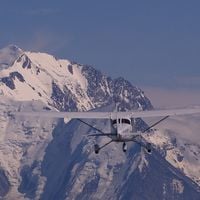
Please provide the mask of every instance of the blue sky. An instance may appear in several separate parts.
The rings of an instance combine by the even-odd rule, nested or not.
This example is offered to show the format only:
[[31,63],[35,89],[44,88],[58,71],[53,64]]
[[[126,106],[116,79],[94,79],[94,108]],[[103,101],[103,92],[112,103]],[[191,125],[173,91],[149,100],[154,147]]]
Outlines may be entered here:
[[0,48],[12,43],[17,45],[23,49],[28,50],[49,52],[61,58],[65,58],[76,61],[83,64],[89,64],[94,66],[106,74],[115,77],[122,76],[129,80],[135,85],[146,88],[163,88],[169,90],[186,89],[192,91],[199,91],[200,83],[200,1],[189,0],[170,0],[166,1],[156,0],[103,0],[99,1],[91,0],[75,0],[71,1],[65,0],[36,0],[32,1],[22,0],[1,0],[0,13]]

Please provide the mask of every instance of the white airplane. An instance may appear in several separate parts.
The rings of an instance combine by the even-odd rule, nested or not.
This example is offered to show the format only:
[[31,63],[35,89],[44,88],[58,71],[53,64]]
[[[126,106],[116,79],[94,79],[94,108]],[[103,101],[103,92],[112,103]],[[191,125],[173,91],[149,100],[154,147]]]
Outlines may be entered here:
[[[89,136],[109,137],[110,141],[105,144],[101,146],[97,144],[94,145],[94,150],[97,155],[100,150],[109,144],[113,142],[118,142],[123,143],[122,149],[125,153],[127,150],[127,146],[126,142],[133,142],[137,143],[142,146],[146,149],[148,153],[151,153],[152,149],[151,143],[146,142],[142,136],[146,132],[150,130],[155,126],[166,119],[171,116],[183,115],[194,114],[200,113],[200,108],[194,108],[190,109],[184,109],[162,110],[140,111],[116,112],[90,112],[92,111],[86,112],[55,112],[51,111],[33,112],[13,112],[9,115],[20,116],[45,117],[48,118],[59,118],[76,119],[90,127],[99,132],[99,134],[90,134]],[[158,121],[150,126],[144,131],[133,131],[134,129],[133,124],[131,120],[135,118],[144,118],[147,117],[163,117]],[[105,133],[99,129],[82,120],[83,119],[110,119],[111,131],[110,133]]]

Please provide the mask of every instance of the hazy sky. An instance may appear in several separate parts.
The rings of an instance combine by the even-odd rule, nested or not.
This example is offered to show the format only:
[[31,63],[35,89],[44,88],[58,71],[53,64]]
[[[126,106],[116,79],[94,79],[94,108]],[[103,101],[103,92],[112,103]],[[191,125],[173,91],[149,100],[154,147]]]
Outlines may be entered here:
[[142,87],[148,92],[153,88],[155,90],[165,89],[170,93],[173,89],[173,93],[180,89],[194,93],[200,92],[200,0],[169,0],[165,1],[159,0],[103,0],[99,1],[95,0],[36,0],[32,1],[22,0],[1,0],[0,13],[0,48],[12,43],[26,50],[43,51],[51,53],[61,58],[65,58],[76,61],[83,64],[90,64],[108,75],[115,77],[122,76],[129,80],[135,85]]

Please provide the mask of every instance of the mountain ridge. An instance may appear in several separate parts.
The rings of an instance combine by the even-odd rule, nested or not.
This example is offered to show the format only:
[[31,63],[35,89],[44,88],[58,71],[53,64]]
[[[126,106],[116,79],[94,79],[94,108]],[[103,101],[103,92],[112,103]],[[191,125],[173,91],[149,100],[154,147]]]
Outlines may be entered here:
[[[90,66],[73,63],[67,60],[59,59],[45,53],[23,52],[20,55],[9,68],[5,69],[0,72],[0,93],[11,98],[13,97],[17,100],[40,100],[59,109],[66,110],[65,106],[58,105],[58,98],[57,92],[60,96],[62,102],[64,97],[65,96],[71,96],[70,100],[66,99],[67,102],[74,98],[74,102],[79,102],[79,109],[87,110],[96,107],[98,102],[99,106],[103,105],[107,98],[114,97],[114,100],[118,101],[117,98],[126,101],[137,96],[138,100],[138,105],[135,104],[135,109],[143,106],[145,110],[153,108],[150,102],[139,88],[134,87],[129,82],[122,78],[112,79],[106,76],[99,71]],[[120,88],[126,87],[126,94],[120,94]],[[146,101],[149,105],[144,105]],[[26,96],[24,93],[30,93]],[[55,97],[57,101],[53,101]],[[95,99],[96,96],[99,100]]]
[[[86,111],[92,109],[96,109],[100,111],[114,110],[116,102],[120,110],[149,110],[153,108],[150,101],[139,88],[135,87],[128,81],[121,77],[114,79],[105,75],[91,66],[83,65],[63,59],[59,59],[45,53],[27,52],[20,52],[19,56],[14,58],[6,67],[2,67],[0,71],[0,103],[1,116],[0,125],[1,129],[0,140],[0,165],[1,171],[0,180],[4,180],[5,185],[0,186],[0,196],[5,199],[97,199],[101,197],[105,199],[149,199],[185,199],[189,198],[198,200],[200,189],[200,184],[198,167],[200,151],[197,144],[186,145],[186,141],[180,138],[176,138],[167,130],[156,131],[152,134],[145,134],[144,137],[152,143],[154,148],[153,155],[149,155],[136,144],[130,144],[127,154],[122,153],[121,144],[111,144],[97,156],[93,153],[93,146],[97,141],[100,145],[105,142],[107,138],[89,138],[85,136],[94,131],[74,119],[65,125],[63,120],[51,120],[21,117],[8,118],[5,112],[17,110],[28,111],[47,110],[70,111]],[[109,128],[108,121],[89,120],[88,122],[105,131]],[[135,128],[140,129],[147,125],[140,119],[135,119]],[[187,162],[190,155],[196,162],[194,166]],[[11,56],[7,53],[6,57]]]

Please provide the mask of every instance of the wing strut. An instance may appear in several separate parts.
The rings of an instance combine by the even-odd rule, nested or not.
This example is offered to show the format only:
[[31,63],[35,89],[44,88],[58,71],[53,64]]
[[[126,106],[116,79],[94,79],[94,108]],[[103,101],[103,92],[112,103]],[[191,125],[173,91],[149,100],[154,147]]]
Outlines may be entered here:
[[89,126],[89,127],[94,129],[102,134],[106,134],[104,132],[99,129],[84,121],[80,119],[76,119],[79,121],[88,126]]
[[107,137],[112,136],[116,136],[116,133],[106,133],[97,128],[86,122],[80,119],[77,119],[77,120],[90,127],[91,128],[92,128],[97,131],[101,133],[99,134],[90,134],[87,136],[109,136]]
[[149,127],[143,131],[141,132],[144,133],[146,132],[155,126],[168,118],[169,118],[169,114],[168,116],[166,116],[155,123],[153,124]]

